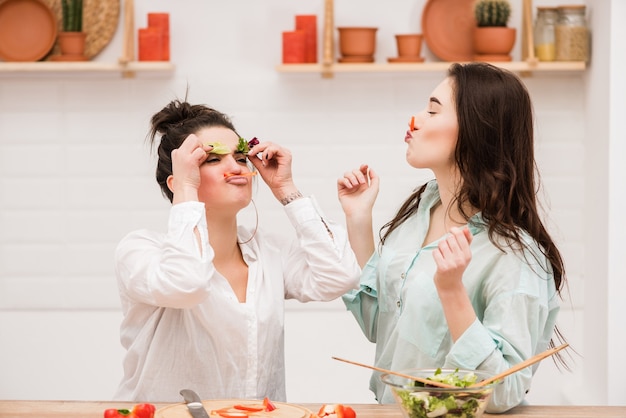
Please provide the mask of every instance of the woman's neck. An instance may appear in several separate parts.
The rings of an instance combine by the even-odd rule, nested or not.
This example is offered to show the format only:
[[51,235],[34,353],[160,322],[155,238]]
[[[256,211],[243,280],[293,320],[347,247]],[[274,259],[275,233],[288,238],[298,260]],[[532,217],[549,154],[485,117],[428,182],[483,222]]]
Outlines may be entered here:
[[448,230],[454,226],[460,226],[467,223],[466,216],[471,216],[479,211],[475,208],[471,207],[466,201],[462,204],[463,214],[459,208],[458,201],[458,192],[460,188],[460,178],[457,174],[450,176],[437,177],[437,182],[439,191],[441,208],[440,209],[443,213],[441,218],[444,223],[445,229]]
[[232,257],[240,256],[240,249],[238,244],[237,227],[237,221],[235,216],[221,216],[207,212],[207,224],[210,244],[214,251],[216,261],[222,260],[226,260]]

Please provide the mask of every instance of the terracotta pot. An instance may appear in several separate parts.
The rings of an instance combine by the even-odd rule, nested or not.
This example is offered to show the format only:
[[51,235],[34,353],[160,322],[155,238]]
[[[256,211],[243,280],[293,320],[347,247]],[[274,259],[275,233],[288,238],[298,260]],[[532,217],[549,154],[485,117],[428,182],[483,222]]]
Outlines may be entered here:
[[516,37],[516,29],[507,27],[475,27],[473,33],[473,45],[475,55],[484,55],[492,57],[496,60],[498,56],[503,57],[499,60],[510,60],[510,53],[514,46]]
[[398,57],[419,57],[421,52],[422,38],[422,34],[398,34],[395,35],[398,53]]
[[59,46],[61,51],[61,55],[78,56],[83,56],[85,51],[85,46],[86,32],[59,32],[58,37]]
[[378,28],[370,27],[339,27],[339,47],[341,55],[345,57],[352,56],[371,57],[374,55],[376,47],[376,32]]

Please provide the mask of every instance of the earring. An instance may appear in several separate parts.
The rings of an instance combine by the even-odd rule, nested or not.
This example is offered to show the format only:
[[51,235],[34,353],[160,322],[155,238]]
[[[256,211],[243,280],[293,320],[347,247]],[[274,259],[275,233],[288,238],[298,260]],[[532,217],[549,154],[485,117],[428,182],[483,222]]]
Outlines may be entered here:
[[238,242],[238,244],[246,244],[252,240],[256,234],[258,228],[259,220],[258,212],[254,199],[251,199],[251,202],[254,208],[255,214],[255,225],[253,233],[251,237],[247,240],[242,242]]

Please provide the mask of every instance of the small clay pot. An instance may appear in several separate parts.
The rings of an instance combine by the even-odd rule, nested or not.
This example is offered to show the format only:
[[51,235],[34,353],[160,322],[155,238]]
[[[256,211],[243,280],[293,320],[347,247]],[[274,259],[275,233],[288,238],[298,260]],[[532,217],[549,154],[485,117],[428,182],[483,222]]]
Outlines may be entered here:
[[59,32],[58,37],[59,46],[61,51],[62,55],[80,56],[84,55],[85,50],[86,32]]
[[476,27],[473,32],[473,45],[475,55],[484,55],[508,57],[514,46],[516,37],[516,29],[507,27]]
[[345,57],[353,56],[370,57],[374,55],[376,47],[376,32],[378,28],[372,27],[339,27],[339,47],[341,55]]
[[398,57],[419,57],[421,52],[422,38],[422,34],[398,34],[395,35],[398,53]]

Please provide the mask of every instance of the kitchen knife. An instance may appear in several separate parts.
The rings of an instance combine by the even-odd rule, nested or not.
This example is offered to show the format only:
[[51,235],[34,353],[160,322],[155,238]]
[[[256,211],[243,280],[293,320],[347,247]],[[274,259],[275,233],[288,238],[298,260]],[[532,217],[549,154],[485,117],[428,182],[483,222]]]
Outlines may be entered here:
[[197,393],[192,390],[188,389],[184,389],[179,392],[183,397],[188,409],[190,413],[193,418],[210,418],[206,410],[203,405],[201,400]]

